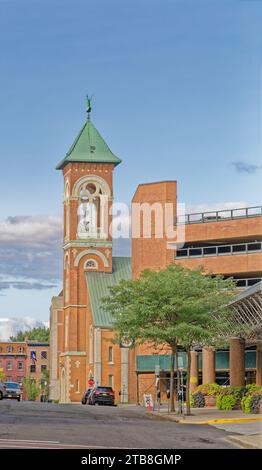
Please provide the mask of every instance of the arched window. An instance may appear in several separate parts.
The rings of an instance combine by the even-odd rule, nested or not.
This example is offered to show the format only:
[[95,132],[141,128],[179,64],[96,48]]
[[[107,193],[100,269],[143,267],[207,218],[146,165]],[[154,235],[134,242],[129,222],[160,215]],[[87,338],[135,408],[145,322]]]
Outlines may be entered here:
[[94,270],[98,269],[98,265],[97,261],[93,259],[88,259],[90,260],[87,260],[84,266],[84,269],[87,270]]
[[8,346],[7,348],[7,352],[10,353],[14,352],[13,351],[13,347],[12,346]]
[[108,198],[110,197],[111,193],[109,186],[103,179],[95,175],[90,175],[80,179],[76,184],[73,190],[73,197],[78,198],[78,217],[77,236],[82,239],[91,238],[97,239],[98,238],[106,238],[108,234]]

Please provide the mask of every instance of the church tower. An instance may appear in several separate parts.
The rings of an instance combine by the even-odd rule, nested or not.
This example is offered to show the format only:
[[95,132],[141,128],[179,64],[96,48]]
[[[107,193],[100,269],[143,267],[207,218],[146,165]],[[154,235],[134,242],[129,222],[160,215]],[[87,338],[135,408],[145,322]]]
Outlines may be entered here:
[[86,281],[86,271],[92,271],[112,273],[112,238],[110,232],[111,219],[110,210],[113,198],[113,184],[112,180],[114,167],[122,161],[113,154],[93,124],[90,118],[91,106],[89,97],[87,103],[87,119],[85,123],[65,157],[55,168],[63,171],[64,183],[64,240],[63,247],[64,251],[63,302],[64,307],[63,328],[63,348],[60,380],[61,388],[61,401],[76,401],[76,393],[80,392],[78,375],[86,376],[87,329],[87,323],[86,316],[88,308],[88,299]]

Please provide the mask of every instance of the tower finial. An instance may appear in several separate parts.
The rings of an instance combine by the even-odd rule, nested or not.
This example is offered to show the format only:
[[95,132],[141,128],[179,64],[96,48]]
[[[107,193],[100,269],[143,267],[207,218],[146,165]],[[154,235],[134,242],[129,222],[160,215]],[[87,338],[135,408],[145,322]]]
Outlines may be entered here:
[[86,110],[88,118],[89,119],[90,119],[91,107],[91,98],[93,97],[89,97],[87,94],[86,96]]

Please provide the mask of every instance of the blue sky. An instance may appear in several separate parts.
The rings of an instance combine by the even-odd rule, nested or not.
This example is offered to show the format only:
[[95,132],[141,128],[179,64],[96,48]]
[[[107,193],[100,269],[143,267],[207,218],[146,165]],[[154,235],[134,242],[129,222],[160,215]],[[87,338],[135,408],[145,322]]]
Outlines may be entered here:
[[248,205],[261,204],[261,86],[262,2],[253,0],[0,0],[0,119],[1,125],[0,156],[2,164],[0,192],[1,203],[0,214],[0,317],[30,315],[46,321],[51,296],[58,292],[61,254],[59,224],[62,211],[62,175],[53,168],[62,159],[85,120],[85,94],[94,94],[92,120],[111,148],[124,161],[115,171],[115,200],[129,202],[138,183],[167,179],[177,179],[179,201],[194,207],[243,202]]

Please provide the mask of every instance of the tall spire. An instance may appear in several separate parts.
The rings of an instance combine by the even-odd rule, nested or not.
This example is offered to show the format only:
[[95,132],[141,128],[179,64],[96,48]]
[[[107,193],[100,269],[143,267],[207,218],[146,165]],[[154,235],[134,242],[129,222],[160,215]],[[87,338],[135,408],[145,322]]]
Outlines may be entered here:
[[68,162],[97,163],[111,163],[117,165],[122,161],[117,156],[113,154],[106,143],[92,123],[90,116],[91,110],[91,103],[92,95],[90,98],[87,94],[86,99],[86,104],[87,120],[63,160],[59,162],[56,168],[61,170]]

